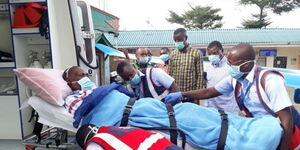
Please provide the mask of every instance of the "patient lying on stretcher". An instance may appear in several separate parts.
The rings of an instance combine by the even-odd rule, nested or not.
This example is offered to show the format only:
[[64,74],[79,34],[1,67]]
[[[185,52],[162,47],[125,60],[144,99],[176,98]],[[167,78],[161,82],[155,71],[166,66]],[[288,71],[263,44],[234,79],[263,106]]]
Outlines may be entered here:
[[[99,127],[104,126],[119,126],[121,121],[125,105],[127,104],[130,94],[125,95],[126,91],[119,90],[121,86],[114,84],[107,85],[96,88],[95,87],[85,90],[83,82],[87,85],[91,85],[89,81],[81,82],[80,80],[88,76],[81,70],[78,74],[73,77],[78,76],[78,78],[74,80],[68,69],[64,72],[64,78],[69,84],[73,91],[76,93],[76,89],[83,91],[89,91],[80,95],[74,96],[81,103],[69,104],[67,108],[73,112],[75,121],[73,122],[73,126],[76,127],[86,124],[94,124]],[[225,145],[225,149],[258,149],[276,149],[279,143],[283,131],[278,122],[273,116],[266,116],[259,118],[246,118],[238,116],[234,114],[228,114],[228,132]],[[186,134],[186,140],[188,144],[195,148],[216,149],[218,143],[221,130],[221,117],[217,110],[203,107],[190,103],[178,103],[174,107],[175,116],[178,128]],[[128,124],[131,126],[146,128],[153,127],[169,127],[169,117],[164,103],[160,101],[150,98],[144,98],[136,101],[130,114]],[[75,105],[79,108],[76,111],[73,105]]]
[[81,105],[83,99],[87,96],[92,92],[92,90],[96,88],[96,85],[88,78],[89,74],[84,72],[85,71],[81,68],[77,66],[72,66],[64,71],[63,76],[63,78],[68,84],[72,90],[72,92],[65,100],[65,106],[67,109],[69,113],[74,114],[75,110]]
[[[87,77],[91,76],[87,73],[81,68],[77,66],[72,66],[64,71],[63,76],[63,78],[68,84],[72,90],[72,92],[65,100],[65,107],[67,108],[68,112],[74,115],[74,113],[76,110],[81,104],[84,98],[90,94],[96,87],[95,83],[93,82]],[[114,85],[117,85],[113,88],[120,90],[118,91],[124,91],[124,90],[121,85],[117,84]],[[130,93],[128,94],[132,95],[135,93]]]
[[[64,71],[63,76],[63,78],[68,84],[72,90],[72,92],[65,100],[65,106],[69,113],[74,114],[76,110],[82,103],[85,97],[92,93],[93,89],[97,88],[96,87],[95,83],[93,82],[87,77],[91,76],[87,73],[81,68],[77,66],[72,66]],[[112,84],[114,85],[109,87],[111,88],[106,90],[112,90],[114,89],[125,92],[126,94],[130,96],[134,96],[134,93],[132,93],[126,90],[122,85],[116,83]]]

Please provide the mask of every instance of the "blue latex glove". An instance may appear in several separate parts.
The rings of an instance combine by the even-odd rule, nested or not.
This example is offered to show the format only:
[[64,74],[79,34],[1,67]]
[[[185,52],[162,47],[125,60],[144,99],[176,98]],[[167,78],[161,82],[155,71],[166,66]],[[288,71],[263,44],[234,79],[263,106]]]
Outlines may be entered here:
[[183,98],[183,96],[181,92],[174,92],[176,93],[172,93],[168,94],[164,99],[166,100],[163,102],[167,103],[170,103],[180,101],[181,98]]

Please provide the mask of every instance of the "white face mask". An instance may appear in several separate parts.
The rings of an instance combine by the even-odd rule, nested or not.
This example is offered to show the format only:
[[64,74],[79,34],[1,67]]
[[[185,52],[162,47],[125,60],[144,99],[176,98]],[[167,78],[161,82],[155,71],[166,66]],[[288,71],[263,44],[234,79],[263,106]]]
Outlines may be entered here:
[[149,56],[145,56],[147,57],[142,57],[138,59],[138,63],[141,64],[149,64],[150,60],[151,62],[151,57]]
[[161,56],[160,54],[160,59],[165,62],[167,62],[169,59],[169,54],[162,54]]
[[215,65],[219,63],[220,61],[221,60],[219,55],[209,55],[208,58],[211,64]]
[[233,65],[229,65],[228,63],[228,71],[231,76],[236,79],[238,79],[242,77],[245,73],[249,73],[247,72],[242,72],[240,71],[240,67],[246,64],[246,63],[255,62],[255,60],[250,60],[248,61],[247,61],[237,66]]
[[137,72],[134,77],[131,81],[128,81],[129,84],[133,85],[137,85],[141,82],[141,78],[138,74]]
[[91,90],[96,88],[96,87],[95,83],[91,81],[88,77],[83,77],[83,78],[77,81],[80,86],[81,86],[81,90]]

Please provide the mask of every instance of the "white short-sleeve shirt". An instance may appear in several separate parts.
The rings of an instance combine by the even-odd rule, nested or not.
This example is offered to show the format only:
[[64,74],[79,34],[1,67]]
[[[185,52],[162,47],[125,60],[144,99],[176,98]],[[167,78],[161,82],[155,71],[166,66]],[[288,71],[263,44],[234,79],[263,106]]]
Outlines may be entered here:
[[[269,108],[275,112],[277,112],[287,107],[292,106],[292,104],[284,85],[284,79],[280,76],[276,74],[270,73],[270,74],[266,76],[265,83],[266,94],[267,94],[271,102],[271,108]],[[253,68],[249,73],[244,80],[238,81],[242,84],[241,90],[238,96],[240,96],[243,91],[246,95],[244,97],[244,104],[254,117],[258,117],[264,115],[270,115],[263,107],[260,103],[257,93],[254,78],[255,71],[256,67],[253,67]],[[217,91],[225,95],[227,95],[234,91],[233,79],[232,77],[227,77],[216,85],[215,88]],[[247,90],[249,86],[249,92],[246,93],[246,88]]]
[[[169,89],[172,84],[175,80],[175,79],[166,73],[166,72],[159,68],[152,68],[152,71],[151,78],[155,85],[159,87],[164,87],[165,89]],[[142,89],[143,89],[143,85],[141,81],[139,85],[137,85],[141,88],[137,89],[136,88],[136,86],[131,86],[137,90],[133,91],[138,95],[139,95],[140,98],[144,97],[144,95],[143,90],[139,90]],[[140,76],[144,76],[146,75],[139,71],[138,72]]]
[[153,68],[152,71],[152,81],[157,85],[155,86],[163,87],[167,89],[169,89],[172,84],[173,83],[175,79],[168,74],[166,72],[159,68]]
[[[207,81],[207,86],[208,88],[213,87],[219,82],[223,79],[229,76],[230,76],[228,72],[227,65],[227,61],[226,57],[223,57],[218,64],[214,65],[213,64],[209,64],[205,65],[204,69],[204,73],[205,71],[207,75],[206,77]],[[227,112],[238,113],[239,111],[239,109],[236,103],[233,92],[232,92],[228,95],[222,95],[217,97],[211,98],[206,100],[205,105],[205,106],[210,107],[217,108],[215,109],[223,110]]]

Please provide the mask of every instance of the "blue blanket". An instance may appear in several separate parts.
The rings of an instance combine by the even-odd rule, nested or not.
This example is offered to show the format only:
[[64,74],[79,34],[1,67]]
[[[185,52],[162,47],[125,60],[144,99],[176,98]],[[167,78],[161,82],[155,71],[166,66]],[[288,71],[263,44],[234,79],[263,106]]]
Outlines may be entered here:
[[110,84],[102,86],[101,86],[93,90],[93,92],[86,97],[84,99],[82,103],[76,111],[75,110],[73,126],[76,128],[79,126],[81,119],[92,111],[97,104],[101,102],[104,97],[109,93],[114,90],[117,90],[131,97],[134,97],[135,95],[134,93],[130,92],[122,85],[115,82]]
[[[259,149],[264,150],[269,150],[276,149],[280,141],[283,130],[276,119],[271,116],[267,116],[259,118],[245,118],[232,114],[228,114],[229,124],[228,132],[225,149],[230,150],[234,150],[238,149],[249,150]],[[196,148],[216,149],[220,132],[221,124],[221,120],[219,114],[216,110],[199,106],[191,103],[180,103],[174,106],[176,120],[177,120],[177,127],[184,131],[187,136],[187,143]],[[82,123],[85,124],[90,123],[99,126],[118,126],[122,117],[123,109],[129,99],[127,96],[117,91],[112,91],[84,118]],[[167,113],[164,103],[151,98],[145,98],[139,100],[134,104],[134,108],[131,113],[129,119],[129,124],[134,126],[145,127],[169,127],[169,122]]]

